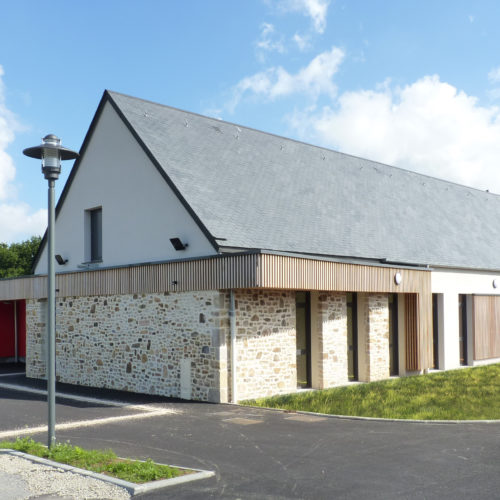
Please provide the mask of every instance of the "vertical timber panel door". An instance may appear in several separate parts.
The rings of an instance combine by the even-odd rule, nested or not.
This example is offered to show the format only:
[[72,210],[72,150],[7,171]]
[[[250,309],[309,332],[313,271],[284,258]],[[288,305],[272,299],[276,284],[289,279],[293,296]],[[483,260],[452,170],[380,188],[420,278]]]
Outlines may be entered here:
[[417,294],[412,293],[410,294],[405,294],[405,323],[406,345],[406,367],[408,371],[417,371],[420,369],[418,343],[418,319]]

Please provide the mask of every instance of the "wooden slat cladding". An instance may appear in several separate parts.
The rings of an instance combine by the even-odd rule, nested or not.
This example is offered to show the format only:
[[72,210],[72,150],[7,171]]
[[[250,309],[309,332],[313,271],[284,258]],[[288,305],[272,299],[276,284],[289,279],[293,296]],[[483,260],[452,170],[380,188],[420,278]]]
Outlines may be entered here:
[[[261,255],[258,277],[260,287],[267,288],[310,290],[331,290],[351,292],[377,292],[398,293],[430,291],[430,272],[424,270],[402,269],[394,267],[379,267],[364,265],[342,263],[268,254]],[[397,271],[402,275],[402,281],[400,285],[395,285],[394,276]]]
[[[57,297],[127,294],[134,293],[152,293],[249,288],[281,289],[412,294],[408,300],[407,337],[409,349],[407,353],[409,357],[408,370],[430,368],[432,360],[432,310],[429,271],[342,263],[273,254],[251,253],[253,254],[228,255],[211,258],[154,264],[148,264],[117,268],[65,273],[56,275]],[[37,299],[46,297],[47,280],[45,276],[30,277],[0,281],[0,300]],[[399,286],[394,283],[395,272],[401,272],[402,280]]]
[[419,370],[422,370],[432,368],[433,364],[433,334],[432,311],[432,294],[430,293],[419,293],[416,298],[417,298],[418,338],[419,360]]
[[[212,290],[234,288],[254,288],[256,284],[256,274],[258,254],[242,255],[145,265],[59,274],[56,277],[57,297],[125,294],[132,293],[151,293],[199,290]],[[33,299],[46,297],[47,282],[45,276],[29,277],[0,281],[0,300]]]
[[418,298],[417,294],[405,294],[405,323],[406,345],[406,366],[407,370],[412,371],[420,370],[420,357],[419,338],[418,331],[419,333],[418,316]]
[[481,360],[495,358],[500,358],[500,296],[473,296],[473,321],[474,343],[474,360]]
[[[403,269],[341,263],[269,254],[230,255],[213,258],[144,265],[58,274],[55,281],[59,296],[109,295],[116,294],[242,288],[256,288],[314,290],[331,290],[353,292],[403,293],[408,292],[427,293],[430,289],[430,272],[423,270]],[[0,281],[0,299],[42,298],[46,296],[46,276],[36,276]],[[395,272],[401,272],[402,281],[399,286],[394,283]]]

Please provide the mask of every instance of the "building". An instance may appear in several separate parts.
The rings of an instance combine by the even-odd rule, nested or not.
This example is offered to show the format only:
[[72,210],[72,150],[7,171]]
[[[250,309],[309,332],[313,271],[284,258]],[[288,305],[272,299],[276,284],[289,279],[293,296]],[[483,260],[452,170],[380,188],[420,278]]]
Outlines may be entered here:
[[[57,206],[56,249],[61,264],[57,279],[57,379],[64,382],[208,401],[232,401],[294,391],[301,387],[326,388],[356,380],[369,381],[500,360],[500,256],[495,247],[500,238],[500,196],[112,92],[105,92]],[[26,329],[26,372],[29,377],[45,377],[46,251],[44,239],[34,266],[36,276],[0,281],[0,300],[11,305],[0,314],[11,318],[0,337],[0,342],[21,343]]]

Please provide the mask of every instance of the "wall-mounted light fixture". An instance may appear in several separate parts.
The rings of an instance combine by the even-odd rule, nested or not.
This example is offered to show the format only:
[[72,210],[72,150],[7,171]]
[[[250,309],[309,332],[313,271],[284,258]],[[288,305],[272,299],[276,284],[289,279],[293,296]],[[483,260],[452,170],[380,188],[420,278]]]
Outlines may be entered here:
[[188,244],[186,243],[182,243],[182,241],[178,238],[171,238],[170,241],[175,250],[178,251],[185,250],[188,246]]
[[498,288],[499,284],[499,283],[498,279],[494,278],[496,279],[493,279],[492,284],[493,288],[496,288],[494,289]]
[[56,254],[55,257],[56,260],[59,265],[65,265],[68,261],[68,259],[64,259],[60,254]]
[[400,272],[396,272],[394,276],[394,281],[396,285],[400,285],[402,281],[402,276]]

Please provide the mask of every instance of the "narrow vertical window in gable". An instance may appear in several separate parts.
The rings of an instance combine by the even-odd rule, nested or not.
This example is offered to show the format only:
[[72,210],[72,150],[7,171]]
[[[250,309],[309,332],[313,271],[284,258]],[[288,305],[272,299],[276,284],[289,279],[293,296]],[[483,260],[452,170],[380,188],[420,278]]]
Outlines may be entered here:
[[85,260],[91,262],[102,261],[102,207],[88,210],[85,211],[85,231],[86,235],[85,240]]

